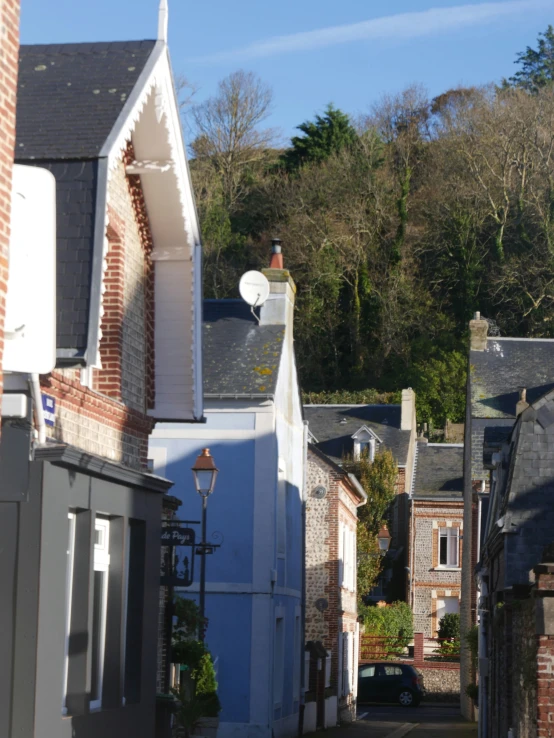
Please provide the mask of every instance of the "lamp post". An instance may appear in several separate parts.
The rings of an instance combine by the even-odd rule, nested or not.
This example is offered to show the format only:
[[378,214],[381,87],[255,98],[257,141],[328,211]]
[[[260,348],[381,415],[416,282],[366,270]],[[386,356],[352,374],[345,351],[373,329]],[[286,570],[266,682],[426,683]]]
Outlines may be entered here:
[[204,641],[205,602],[205,596],[206,548],[207,548],[206,537],[207,500],[212,493],[214,488],[218,470],[208,448],[205,448],[197,458],[195,464],[192,469],[196,490],[202,499],[201,540],[200,546],[201,560],[200,583],[200,601],[199,605],[201,621],[200,631],[199,636],[201,641]]

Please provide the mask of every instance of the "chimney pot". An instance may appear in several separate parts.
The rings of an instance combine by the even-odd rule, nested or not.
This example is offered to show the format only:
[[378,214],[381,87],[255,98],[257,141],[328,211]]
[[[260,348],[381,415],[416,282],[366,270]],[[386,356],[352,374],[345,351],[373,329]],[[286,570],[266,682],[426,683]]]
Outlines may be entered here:
[[270,263],[269,268],[272,269],[277,269],[284,270],[284,265],[282,251],[282,243],[281,239],[277,238],[272,238],[272,250]]

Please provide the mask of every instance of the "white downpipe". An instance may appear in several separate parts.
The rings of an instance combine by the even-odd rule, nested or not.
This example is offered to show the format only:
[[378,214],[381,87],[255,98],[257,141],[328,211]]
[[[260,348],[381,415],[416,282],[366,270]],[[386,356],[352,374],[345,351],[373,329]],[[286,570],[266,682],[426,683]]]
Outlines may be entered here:
[[35,373],[31,375],[30,385],[34,404],[35,421],[38,437],[38,444],[42,445],[46,443],[46,428],[39,379],[39,375]]

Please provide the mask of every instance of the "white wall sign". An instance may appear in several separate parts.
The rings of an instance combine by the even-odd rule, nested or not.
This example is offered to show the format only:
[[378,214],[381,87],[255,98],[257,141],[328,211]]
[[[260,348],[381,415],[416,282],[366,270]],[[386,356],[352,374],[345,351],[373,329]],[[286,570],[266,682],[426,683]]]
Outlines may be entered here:
[[3,367],[5,371],[46,374],[54,368],[56,360],[56,182],[52,173],[45,169],[31,166],[15,165],[13,171],[11,225],[11,233],[9,253],[9,271],[5,325],[5,343]]

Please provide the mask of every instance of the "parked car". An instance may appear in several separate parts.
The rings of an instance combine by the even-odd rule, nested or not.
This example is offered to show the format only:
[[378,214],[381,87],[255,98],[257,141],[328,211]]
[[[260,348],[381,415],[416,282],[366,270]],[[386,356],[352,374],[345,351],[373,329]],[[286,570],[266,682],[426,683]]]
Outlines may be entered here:
[[358,673],[358,702],[396,702],[405,707],[418,706],[424,694],[422,683],[422,678],[412,666],[402,664],[366,663],[359,666]]

